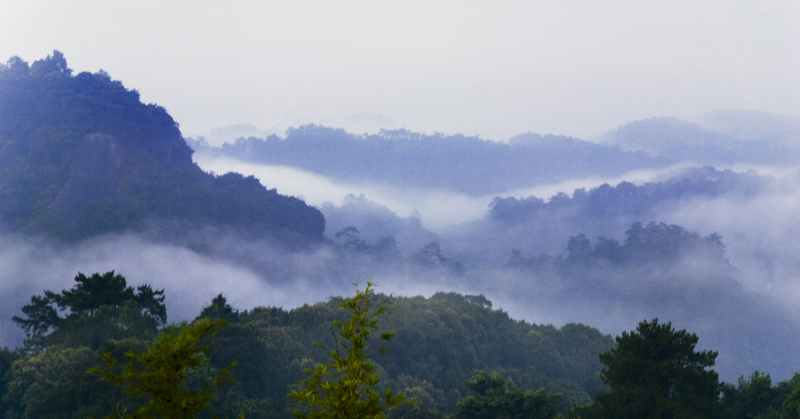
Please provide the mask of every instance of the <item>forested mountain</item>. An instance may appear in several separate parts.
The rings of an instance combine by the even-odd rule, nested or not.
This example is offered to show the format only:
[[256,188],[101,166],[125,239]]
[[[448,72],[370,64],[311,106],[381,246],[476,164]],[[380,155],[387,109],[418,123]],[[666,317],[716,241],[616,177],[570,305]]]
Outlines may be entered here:
[[743,202],[754,199],[777,185],[776,179],[752,172],[740,173],[707,166],[676,171],[640,185],[624,181],[614,186],[606,183],[588,190],[581,188],[569,194],[562,192],[550,197],[496,197],[491,201],[486,217],[448,230],[441,234],[461,252],[481,257],[490,262],[496,262],[508,255],[512,248],[523,249],[535,249],[541,252],[555,252],[563,249],[564,238],[581,233],[594,237],[604,236],[609,237],[619,236],[634,222],[664,221],[676,210],[701,202],[716,199]]
[[298,199],[279,195],[275,190],[265,189],[255,178],[232,174],[213,176],[202,171],[192,161],[192,152],[183,139],[176,123],[162,107],[140,103],[138,92],[126,88],[103,72],[72,74],[62,54],[56,51],[51,55],[30,65],[16,57],[0,68],[0,219],[11,230],[71,239],[87,237],[101,233],[143,229],[154,226],[168,233],[205,226],[226,227],[257,236],[276,235],[319,240],[324,230],[324,219],[319,212]]
[[506,268],[519,271],[523,278],[539,283],[532,289],[547,294],[555,311],[558,304],[569,304],[569,311],[579,321],[591,322],[607,330],[615,323],[628,318],[668,318],[674,323],[703,335],[702,347],[719,349],[718,372],[730,381],[739,371],[754,370],[767,371],[787,379],[780,371],[790,371],[800,364],[800,326],[777,301],[746,289],[735,279],[736,271],[726,257],[720,236],[713,234],[704,237],[677,226],[660,223],[634,223],[626,232],[623,240],[601,237],[593,241],[581,233],[569,239],[565,257],[555,257],[545,254],[527,257],[519,251],[512,252]]
[[[562,395],[563,408],[587,402],[605,388],[599,379],[600,366],[598,355],[611,347],[612,339],[590,327],[572,323],[559,328],[513,320],[506,313],[492,308],[492,303],[482,296],[439,293],[429,298],[373,295],[373,301],[388,308],[380,320],[380,330],[391,330],[397,335],[387,346],[386,354],[378,355],[375,347],[368,348],[382,375],[380,388],[391,388],[404,393],[417,402],[416,412],[453,412],[457,402],[468,394],[465,384],[476,370],[502,371],[522,388],[543,388]],[[18,322],[30,333],[24,352],[0,351],[0,408],[7,417],[101,417],[112,412],[117,402],[135,408],[137,400],[114,391],[114,386],[86,373],[88,368],[103,368],[101,354],[107,352],[118,358],[127,350],[139,351],[151,343],[164,319],[157,314],[164,308],[164,293],[147,286],[135,294],[119,274],[78,275],[74,288],[33,297]],[[340,296],[325,302],[287,310],[277,307],[261,307],[240,311],[230,306],[221,294],[197,315],[225,319],[227,326],[209,340],[212,366],[217,370],[237,361],[232,373],[238,384],[220,393],[213,404],[232,418],[244,411],[246,417],[288,418],[296,407],[286,396],[304,374],[303,369],[325,360],[329,354],[312,343],[317,342],[329,348],[334,345],[330,321],[347,319],[347,312],[339,307]],[[162,334],[178,329],[186,324],[165,326]],[[38,315],[52,309],[52,317]]]
[[526,133],[515,137],[507,144],[458,135],[446,136],[441,134],[427,135],[409,132],[405,130],[382,131],[376,135],[354,135],[341,130],[312,125],[287,130],[286,139],[273,135],[263,139],[242,138],[218,147],[210,147],[200,140],[190,140],[190,144],[199,152],[214,156],[225,156],[256,163],[292,166],[344,181],[373,182],[436,189],[446,189],[473,195],[497,193],[534,184],[556,182],[567,178],[597,176],[614,177],[636,169],[668,166],[672,161],[668,159],[649,157],[643,152],[626,152],[615,146],[601,145],[568,137]]

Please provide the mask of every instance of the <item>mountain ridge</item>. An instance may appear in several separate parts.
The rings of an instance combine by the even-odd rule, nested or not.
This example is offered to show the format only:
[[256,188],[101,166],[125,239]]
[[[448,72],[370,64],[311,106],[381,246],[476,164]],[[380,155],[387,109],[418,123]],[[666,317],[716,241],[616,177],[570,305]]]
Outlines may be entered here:
[[181,135],[177,124],[162,107],[141,102],[137,91],[128,89],[103,72],[72,74],[62,53],[54,51],[53,55],[29,65],[16,56],[0,69],[0,207],[0,219],[14,231],[72,239],[80,239],[102,233],[144,229],[149,224],[187,220],[201,225],[224,226],[255,236],[295,236],[302,240],[320,241],[324,230],[324,218],[320,212],[296,198],[279,195],[276,190],[264,188],[255,178],[232,174],[217,176],[203,172],[192,160],[192,152]]

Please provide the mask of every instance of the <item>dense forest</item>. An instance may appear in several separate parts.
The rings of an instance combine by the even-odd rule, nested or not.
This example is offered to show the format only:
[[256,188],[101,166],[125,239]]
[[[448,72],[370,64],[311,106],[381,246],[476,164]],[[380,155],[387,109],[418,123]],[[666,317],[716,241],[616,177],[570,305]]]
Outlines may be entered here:
[[[379,326],[396,334],[385,354],[374,357],[383,378],[380,385],[404,392],[417,401],[416,409],[453,413],[458,402],[468,394],[465,383],[476,370],[500,371],[523,388],[543,388],[563,396],[562,410],[572,405],[586,403],[605,387],[600,380],[598,355],[612,346],[611,338],[590,327],[572,323],[559,328],[513,320],[484,297],[439,292],[430,298],[373,295],[374,303],[387,307]],[[79,273],[72,289],[33,296],[14,321],[27,332],[25,344],[16,351],[4,350],[2,368],[3,410],[7,417],[100,417],[113,411],[122,394],[115,395],[113,386],[85,373],[88,368],[103,368],[102,354],[108,352],[119,358],[128,350],[142,350],[158,335],[186,327],[187,323],[166,325],[165,293],[149,286],[131,287],[121,275],[110,272],[88,276]],[[330,323],[347,315],[339,306],[340,296],[314,305],[307,305],[288,311],[276,306],[237,310],[220,293],[197,316],[224,319],[228,324],[209,340],[212,366],[218,370],[236,361],[232,376],[239,384],[218,395],[215,404],[233,417],[241,410],[249,417],[290,417],[295,407],[287,397],[290,388],[302,378],[304,369],[328,356],[312,343],[316,342],[329,347],[334,344]]]
[[[390,418],[583,417],[695,417],[746,418],[798,418],[800,382],[797,378],[773,385],[769,375],[756,372],[734,384],[720,383],[714,368],[717,351],[696,351],[697,335],[654,320],[641,322],[636,331],[624,333],[615,340],[586,325],[568,324],[560,328],[514,320],[482,296],[438,293],[430,297],[399,297],[356,291],[368,301],[339,297],[287,311],[278,307],[257,307],[250,310],[236,310],[221,293],[200,312],[194,322],[166,323],[165,293],[148,285],[132,288],[117,272],[76,276],[73,288],[34,296],[14,321],[26,331],[27,339],[21,349],[0,351],[0,408],[8,418],[69,418],[100,417],[116,410],[129,411],[171,403],[158,397],[167,389],[156,385],[162,365],[186,365],[177,381],[167,381],[181,390],[181,398],[197,393],[203,396],[198,418],[210,413],[249,417],[284,418],[303,407],[288,397],[290,391],[300,389],[306,375],[330,356],[324,348],[337,348],[352,334],[335,332],[354,315],[363,315],[364,327],[392,331],[393,338],[381,350],[367,339],[361,362],[376,366],[375,380],[363,386],[384,393],[388,388],[408,399],[387,412]],[[226,378],[211,387],[187,385],[187,381],[201,383],[214,375]],[[190,337],[202,324],[220,326],[219,330]],[[139,386],[140,391],[119,391],[117,385]],[[191,346],[173,353],[166,344]],[[111,360],[128,358],[125,368]]]

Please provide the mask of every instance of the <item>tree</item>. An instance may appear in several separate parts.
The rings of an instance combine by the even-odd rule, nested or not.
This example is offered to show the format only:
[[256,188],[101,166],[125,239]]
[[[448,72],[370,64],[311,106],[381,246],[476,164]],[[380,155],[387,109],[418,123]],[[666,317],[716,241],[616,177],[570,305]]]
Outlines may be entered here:
[[[372,285],[371,280],[363,292],[357,289],[355,297],[345,299],[339,306],[348,310],[351,314],[349,322],[333,321],[332,324],[338,331],[334,349],[330,353],[331,362],[327,364],[318,364],[312,369],[304,370],[310,375],[300,383],[301,390],[291,390],[290,397],[308,408],[308,415],[297,410],[294,415],[299,418],[320,419],[341,419],[384,418],[384,411],[403,402],[405,398],[404,394],[393,395],[391,389],[385,390],[383,397],[375,390],[380,378],[375,370],[376,366],[367,352],[367,346],[377,325],[377,318],[386,310],[385,305],[373,310],[371,305]],[[388,331],[380,334],[380,340],[387,341],[394,335]]]
[[570,258],[585,258],[591,255],[592,249],[591,242],[585,234],[582,233],[575,236],[570,237],[567,246],[567,250]]
[[476,371],[474,375],[464,384],[473,394],[459,401],[455,415],[455,419],[517,419],[551,419],[557,416],[561,395],[549,395],[544,389],[523,391],[519,390],[513,382],[504,378],[499,372]]
[[721,416],[732,419],[741,419],[756,418],[760,419],[775,418],[780,417],[781,406],[791,388],[783,383],[778,386],[773,386],[770,375],[756,371],[747,379],[740,377],[737,385],[725,383],[721,386],[722,399],[720,401]]
[[[219,319],[213,321],[207,318],[196,321],[178,332],[172,331],[159,336],[153,345],[139,355],[129,351],[126,355],[129,361],[120,374],[95,368],[89,369],[89,373],[99,375],[101,380],[121,385],[127,395],[136,397],[147,396],[149,400],[135,414],[128,415],[123,408],[118,407],[118,415],[124,418],[145,418],[194,419],[198,413],[209,410],[216,389],[225,385],[233,384],[229,370],[232,364],[213,375],[209,366],[210,350],[209,345],[200,345],[201,341],[214,335],[225,322]],[[109,353],[104,353],[103,358],[108,367],[113,369],[118,361]]]
[[600,360],[605,366],[601,374],[603,382],[610,386],[610,392],[597,395],[589,417],[618,418],[706,418],[713,417],[719,393],[718,374],[708,368],[714,365],[717,355],[715,351],[694,351],[698,340],[695,334],[673,329],[671,323],[661,324],[655,319],[649,322],[643,320],[634,332],[625,332],[616,338],[616,347],[600,355]]
[[221,319],[230,323],[234,323],[238,321],[239,311],[234,309],[227,301],[226,297],[221,292],[212,300],[210,305],[203,308],[198,319],[204,318]]
[[412,259],[422,266],[429,267],[436,267],[444,265],[448,262],[447,258],[443,256],[439,243],[436,241],[431,241],[423,246],[422,248],[413,254]]
[[[111,270],[103,274],[96,273],[88,277],[80,272],[74,279],[76,283],[72,289],[57,293],[47,290],[44,295],[31,297],[31,302],[21,308],[26,318],[14,316],[12,320],[25,330],[28,347],[45,346],[56,343],[71,344],[71,342],[96,348],[103,339],[120,338],[128,332],[140,333],[146,331],[154,332],[157,328],[165,323],[167,317],[163,290],[154,290],[148,285],[141,285],[135,289],[127,285],[125,278]],[[89,338],[95,335],[99,338]]]
[[347,249],[359,250],[363,250],[367,246],[365,241],[360,239],[357,237],[360,232],[355,226],[349,226],[344,228],[335,234],[335,239],[344,239],[344,247]]
[[783,399],[780,411],[780,419],[796,419],[800,418],[800,373],[796,373],[793,378],[779,384],[777,390],[779,397],[783,396]]

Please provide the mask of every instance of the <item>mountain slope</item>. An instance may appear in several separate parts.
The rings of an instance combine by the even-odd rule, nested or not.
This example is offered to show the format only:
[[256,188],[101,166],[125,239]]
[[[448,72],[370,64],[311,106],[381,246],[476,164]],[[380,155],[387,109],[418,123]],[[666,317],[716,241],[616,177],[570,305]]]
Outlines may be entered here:
[[186,144],[177,125],[162,106],[141,104],[138,92],[126,88],[103,72],[73,75],[61,53],[55,53],[30,65],[16,57],[0,68],[0,219],[12,230],[75,239],[106,232],[142,229],[154,223],[164,225],[186,222],[199,226],[222,226],[257,235],[292,235],[319,240],[324,230],[324,219],[320,212],[296,198],[281,196],[274,190],[267,190],[255,178],[232,174],[213,176],[202,171],[192,160],[192,151]]

